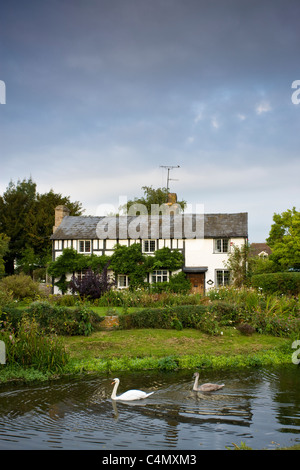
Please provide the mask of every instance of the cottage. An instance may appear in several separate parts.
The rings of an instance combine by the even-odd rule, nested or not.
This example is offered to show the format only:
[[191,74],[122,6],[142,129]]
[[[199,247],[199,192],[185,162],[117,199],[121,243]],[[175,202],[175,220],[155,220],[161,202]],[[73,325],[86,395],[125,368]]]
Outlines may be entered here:
[[[184,264],[182,268],[191,282],[193,292],[203,292],[207,289],[228,284],[230,279],[230,274],[225,265],[233,245],[241,246],[247,242],[248,232],[248,213],[218,214],[186,214],[176,211],[158,215],[134,215],[115,217],[87,216],[70,216],[68,209],[64,206],[57,206],[55,213],[55,224],[51,238],[53,245],[53,262],[59,257],[65,248],[73,248],[81,254],[112,255],[116,244],[128,246],[134,243],[140,243],[142,252],[150,256],[157,250],[167,246],[172,250],[180,250],[184,258]],[[149,278],[149,282],[159,282],[168,280],[171,273],[167,270],[162,269],[153,272]],[[123,276],[118,275],[117,288],[127,288],[128,280],[125,272]],[[54,293],[59,292],[55,286]]]
[[272,251],[270,247],[265,243],[252,243],[250,247],[250,256],[253,257],[268,258],[272,253]]

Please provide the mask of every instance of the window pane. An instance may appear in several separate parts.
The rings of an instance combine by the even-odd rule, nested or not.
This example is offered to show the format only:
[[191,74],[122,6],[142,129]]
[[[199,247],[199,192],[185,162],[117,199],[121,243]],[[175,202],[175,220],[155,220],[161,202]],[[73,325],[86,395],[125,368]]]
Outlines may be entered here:
[[228,285],[230,282],[230,272],[227,270],[218,270],[216,273],[217,286],[219,286]]
[[156,246],[156,240],[144,240],[143,243],[143,247],[144,247],[143,251],[147,253],[150,253],[155,252]]
[[156,251],[155,250],[155,240],[150,240],[150,247],[149,251],[152,252]]
[[151,274],[152,283],[161,282],[168,282],[168,270],[155,270],[157,271],[153,271],[152,276]]
[[85,241],[85,252],[90,252],[91,250],[91,245],[90,241]]
[[118,286],[121,287],[127,287],[127,276],[125,275],[119,275],[118,278]]
[[223,252],[228,252],[228,239],[223,239]]
[[217,271],[217,285],[219,286],[223,285],[223,271]]
[[230,281],[230,272],[228,271],[224,271],[224,285],[228,285]]

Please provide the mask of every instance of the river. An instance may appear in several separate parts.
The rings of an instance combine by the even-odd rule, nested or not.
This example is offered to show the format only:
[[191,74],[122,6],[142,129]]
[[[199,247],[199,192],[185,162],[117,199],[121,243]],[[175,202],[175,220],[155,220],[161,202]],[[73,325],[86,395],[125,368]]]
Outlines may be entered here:
[[[225,387],[217,392],[205,393],[192,391],[193,371],[159,372],[150,371],[101,375],[88,375],[32,385],[0,384],[0,449],[20,449],[133,450],[170,450],[174,449],[189,450],[224,450],[242,442],[254,449],[274,449],[280,446],[289,446],[300,442],[300,366],[292,365],[279,368],[213,371],[201,369],[199,383],[210,382],[225,383]],[[117,375],[120,379],[119,393],[134,388],[156,392],[144,400],[133,402],[112,402],[110,397],[112,390],[111,380]]]

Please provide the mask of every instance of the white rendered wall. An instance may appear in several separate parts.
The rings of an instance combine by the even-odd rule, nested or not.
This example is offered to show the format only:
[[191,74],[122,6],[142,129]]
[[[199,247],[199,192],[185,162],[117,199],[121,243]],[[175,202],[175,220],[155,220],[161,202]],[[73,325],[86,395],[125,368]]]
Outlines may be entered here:
[[[218,253],[214,252],[214,239],[193,239],[185,241],[185,267],[193,267],[195,268],[204,267],[208,268],[205,274],[205,289],[216,287],[216,271],[226,269],[225,263],[228,261],[228,257],[230,253]],[[229,243],[240,247],[244,245],[245,241],[243,238],[237,238],[235,239],[231,239]],[[206,282],[210,280],[214,283],[210,285]]]

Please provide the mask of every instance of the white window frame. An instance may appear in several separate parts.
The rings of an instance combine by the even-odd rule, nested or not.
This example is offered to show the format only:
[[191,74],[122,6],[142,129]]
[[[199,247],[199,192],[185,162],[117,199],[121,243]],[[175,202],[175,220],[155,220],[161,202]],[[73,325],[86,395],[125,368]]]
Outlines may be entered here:
[[215,283],[216,287],[221,287],[226,286],[230,284],[230,271],[226,269],[216,269],[215,272]]
[[158,269],[160,270],[156,270],[151,273],[151,283],[169,282],[169,271],[164,269]]
[[117,279],[117,287],[120,289],[128,288],[129,284],[129,282],[128,275],[118,274]]
[[157,247],[157,240],[155,239],[146,239],[142,241],[142,252],[145,253],[153,253],[156,251]]
[[216,238],[218,239],[214,239],[214,253],[229,253],[230,251],[230,239],[228,238]]
[[88,268],[81,270],[76,272],[75,275],[80,281],[84,279],[86,276],[86,274],[88,270]]
[[[78,252],[81,253],[91,253],[92,244],[91,240],[86,240],[82,239],[84,240],[78,240]],[[81,244],[83,244],[83,246],[81,247]]]

